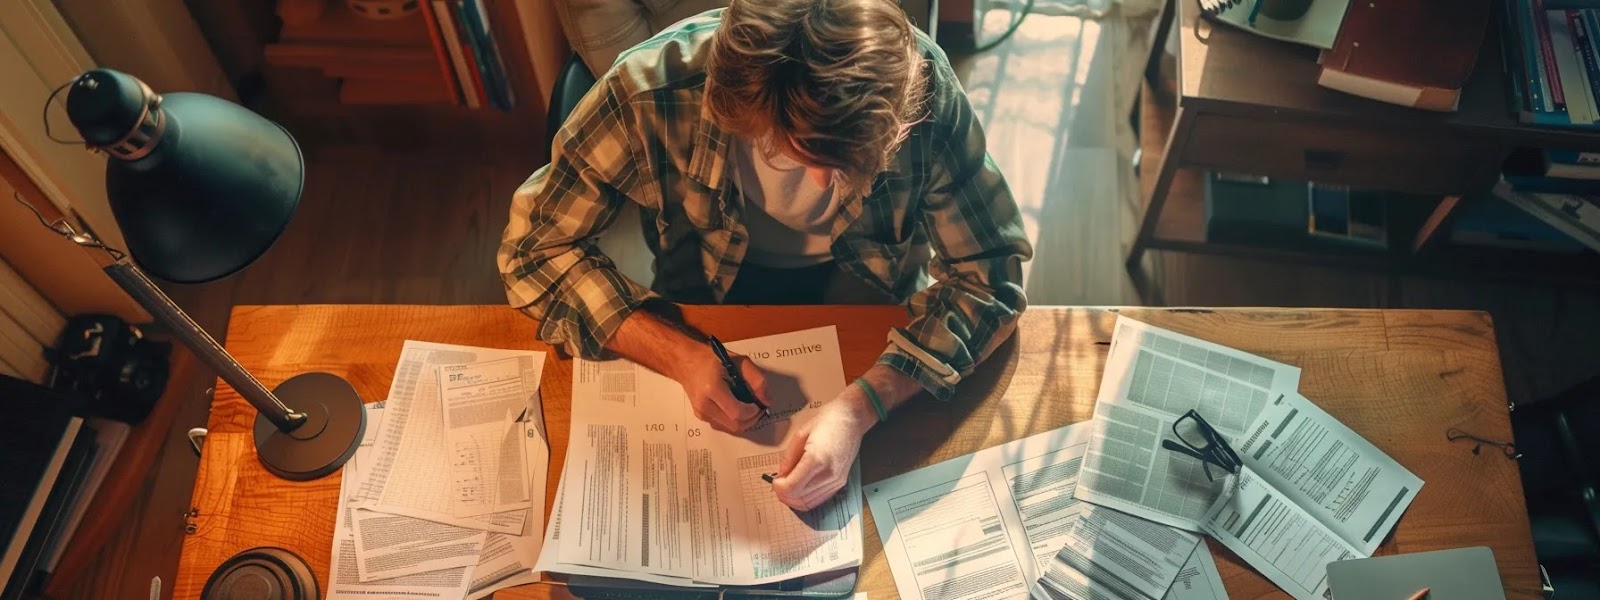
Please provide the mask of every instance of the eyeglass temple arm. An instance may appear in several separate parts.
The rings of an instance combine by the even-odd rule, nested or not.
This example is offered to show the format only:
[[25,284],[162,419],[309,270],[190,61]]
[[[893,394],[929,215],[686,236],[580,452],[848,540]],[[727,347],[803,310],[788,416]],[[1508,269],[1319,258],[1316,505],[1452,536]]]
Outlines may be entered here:
[[1211,462],[1213,461],[1202,453],[1191,448],[1181,443],[1168,439],[1163,439],[1163,448],[1181,453],[1205,462]]

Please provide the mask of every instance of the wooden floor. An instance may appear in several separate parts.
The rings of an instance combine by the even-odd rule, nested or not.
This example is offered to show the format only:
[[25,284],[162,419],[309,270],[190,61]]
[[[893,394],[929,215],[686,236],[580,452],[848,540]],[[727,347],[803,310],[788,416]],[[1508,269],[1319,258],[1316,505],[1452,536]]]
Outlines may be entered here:
[[[987,54],[958,61],[957,65],[987,131],[991,153],[1012,184],[1038,251],[1026,285],[1032,304],[1161,304],[1179,306],[1428,307],[1485,309],[1495,317],[1510,399],[1518,403],[1544,397],[1600,371],[1600,293],[1504,283],[1423,279],[1267,262],[1155,252],[1151,259],[1151,285],[1145,298],[1137,295],[1121,265],[1141,194],[1130,160],[1136,143],[1125,125],[1149,33],[1138,24],[1033,15],[1012,39]],[[491,304],[505,301],[493,262],[511,191],[544,160],[537,149],[485,150],[477,154],[428,155],[413,148],[324,148],[311,150],[306,193],[294,223],[276,247],[240,276],[206,286],[172,286],[168,291],[219,339],[225,335],[228,310],[235,304],[328,303]],[[182,433],[207,421],[206,381],[174,381],[186,401],[158,466],[95,573],[78,584],[72,597],[94,599],[146,598],[153,575],[172,583],[181,546],[183,521],[197,463]],[[1406,402],[1407,398],[1374,398],[1372,402]]]

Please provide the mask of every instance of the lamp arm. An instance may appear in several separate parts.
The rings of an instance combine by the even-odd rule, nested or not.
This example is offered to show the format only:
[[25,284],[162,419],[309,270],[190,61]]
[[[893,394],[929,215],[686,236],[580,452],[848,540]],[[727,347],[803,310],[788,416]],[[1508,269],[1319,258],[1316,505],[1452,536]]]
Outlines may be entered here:
[[90,251],[97,259],[105,273],[158,321],[173,331],[198,358],[210,367],[281,431],[292,431],[306,421],[306,415],[289,409],[269,390],[250,374],[207,333],[185,313],[121,251],[106,245],[89,233],[78,231],[64,218],[51,223],[37,208],[18,193],[14,193],[14,199],[30,211],[42,225],[71,242]]
[[270,420],[282,431],[290,431],[302,424],[307,417],[287,407],[269,390],[249,373],[204,330],[185,313],[140,270],[127,257],[105,264],[102,270],[115,282],[183,342],[201,361],[209,366],[263,415]]

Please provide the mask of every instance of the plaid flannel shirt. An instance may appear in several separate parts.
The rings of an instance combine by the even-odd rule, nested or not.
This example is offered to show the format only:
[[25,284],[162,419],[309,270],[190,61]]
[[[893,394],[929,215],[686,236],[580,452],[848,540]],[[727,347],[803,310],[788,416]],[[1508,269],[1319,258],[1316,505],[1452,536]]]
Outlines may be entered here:
[[[508,223],[497,258],[510,304],[539,322],[538,337],[579,357],[596,358],[627,316],[655,293],[622,275],[594,243],[627,201],[641,205],[647,238],[656,254],[656,290],[700,286],[708,300],[719,301],[732,285],[748,247],[742,200],[728,173],[731,136],[713,124],[703,104],[707,42],[720,21],[720,9],[684,21],[623,54],[575,109],[555,137],[551,163],[535,172],[515,193]],[[943,52],[919,33],[919,46],[931,66],[926,119],[915,125],[887,171],[877,176],[870,194],[845,200],[833,224],[831,252],[840,268],[906,304],[912,318],[908,326],[889,331],[889,345],[878,361],[916,379],[938,399],[949,399],[955,385],[1012,333],[1026,302],[1021,285],[1021,263],[1032,256],[1018,210],[1003,177],[986,153],[984,134]],[[926,266],[911,258],[914,242],[930,242],[935,257]],[[920,290],[925,267],[931,271],[935,283]]]

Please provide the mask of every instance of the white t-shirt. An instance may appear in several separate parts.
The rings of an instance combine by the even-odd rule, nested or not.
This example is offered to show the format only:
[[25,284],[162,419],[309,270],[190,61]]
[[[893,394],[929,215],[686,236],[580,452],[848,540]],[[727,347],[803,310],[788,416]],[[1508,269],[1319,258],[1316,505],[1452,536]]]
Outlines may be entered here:
[[820,186],[807,174],[804,165],[780,154],[767,159],[758,146],[739,138],[734,139],[731,156],[735,184],[743,196],[745,220],[749,239],[746,261],[773,268],[796,268],[817,265],[831,260],[831,228],[843,199],[832,184]]

